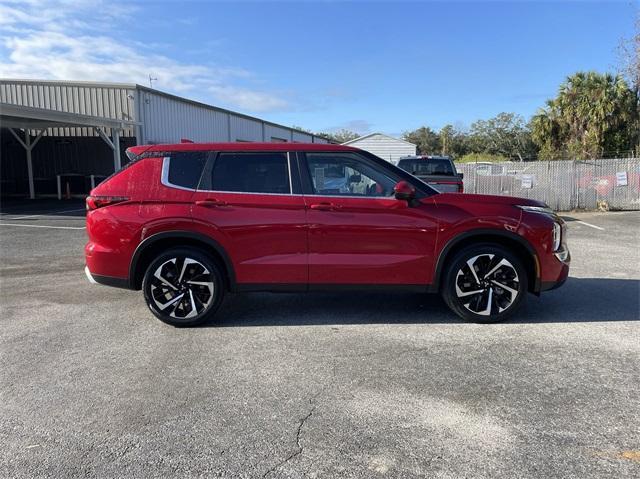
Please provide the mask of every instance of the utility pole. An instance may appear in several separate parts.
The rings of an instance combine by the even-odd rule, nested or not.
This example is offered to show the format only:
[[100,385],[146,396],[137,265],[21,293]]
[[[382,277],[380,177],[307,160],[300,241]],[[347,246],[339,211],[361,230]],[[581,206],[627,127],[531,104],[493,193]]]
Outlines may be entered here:
[[149,74],[149,80],[150,88],[153,88],[153,81],[157,81],[157,78],[153,78],[151,74]]

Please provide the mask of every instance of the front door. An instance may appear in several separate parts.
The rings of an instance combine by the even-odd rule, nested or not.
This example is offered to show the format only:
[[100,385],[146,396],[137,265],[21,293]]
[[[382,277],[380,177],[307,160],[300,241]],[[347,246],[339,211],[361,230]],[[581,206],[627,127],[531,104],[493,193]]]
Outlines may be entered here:
[[309,277],[310,287],[325,285],[427,285],[436,237],[436,221],[432,219],[425,208],[411,206],[405,201],[394,198],[393,187],[400,178],[391,169],[387,169],[355,152],[308,152],[302,164],[302,174],[308,175],[311,193],[305,195],[309,228]]
[[220,152],[211,159],[203,175],[200,186],[194,195],[192,213],[196,227],[205,228],[205,233],[219,242],[228,253],[234,268],[238,287],[249,289],[262,289],[276,284],[299,285],[302,290],[308,282],[306,217],[304,201],[300,191],[293,191],[299,184],[297,170],[291,175],[291,163],[287,152],[268,152]]

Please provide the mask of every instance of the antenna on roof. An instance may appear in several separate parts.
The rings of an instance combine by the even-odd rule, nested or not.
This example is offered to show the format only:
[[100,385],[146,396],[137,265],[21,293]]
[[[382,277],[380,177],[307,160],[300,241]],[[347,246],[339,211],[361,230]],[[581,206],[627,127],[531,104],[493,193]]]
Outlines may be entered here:
[[157,78],[153,78],[150,73],[149,76],[149,80],[150,88],[153,88],[153,81],[157,81],[158,80]]

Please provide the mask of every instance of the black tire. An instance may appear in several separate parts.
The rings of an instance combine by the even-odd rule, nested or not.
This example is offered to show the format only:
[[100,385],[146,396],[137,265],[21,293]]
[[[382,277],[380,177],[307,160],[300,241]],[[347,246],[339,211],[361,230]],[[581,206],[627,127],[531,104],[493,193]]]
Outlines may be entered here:
[[166,323],[178,327],[186,327],[200,325],[209,321],[221,304],[224,294],[224,283],[221,269],[217,262],[204,252],[198,249],[184,248],[173,248],[162,253],[152,261],[146,271],[143,279],[142,288],[145,300],[150,310],[157,318]]
[[[513,315],[524,303],[527,295],[528,287],[527,272],[521,260],[510,250],[500,245],[488,243],[469,246],[457,253],[447,264],[441,289],[441,293],[446,304],[460,317],[465,321],[481,323],[490,323],[502,321]],[[471,267],[469,263],[473,264],[473,272]]]

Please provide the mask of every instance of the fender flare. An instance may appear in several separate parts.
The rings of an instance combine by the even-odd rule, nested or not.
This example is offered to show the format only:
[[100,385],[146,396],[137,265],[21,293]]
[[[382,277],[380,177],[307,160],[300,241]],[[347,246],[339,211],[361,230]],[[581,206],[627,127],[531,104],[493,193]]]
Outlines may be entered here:
[[211,247],[222,259],[228,275],[229,287],[233,292],[236,288],[236,280],[235,271],[230,258],[225,249],[215,240],[203,234],[191,231],[177,230],[171,230],[154,234],[146,238],[136,247],[131,260],[129,268],[129,288],[136,289],[135,280],[138,263],[144,252],[151,246],[159,241],[167,239],[187,239],[199,241]]
[[516,242],[525,248],[529,253],[534,264],[534,277],[535,281],[532,286],[534,293],[539,293],[541,288],[540,279],[540,263],[536,252],[532,245],[524,238],[518,234],[498,229],[484,228],[482,229],[474,229],[460,234],[449,240],[439,254],[430,291],[435,293],[439,291],[443,267],[448,254],[457,245],[462,241],[466,240],[475,236],[496,236],[505,238]]

